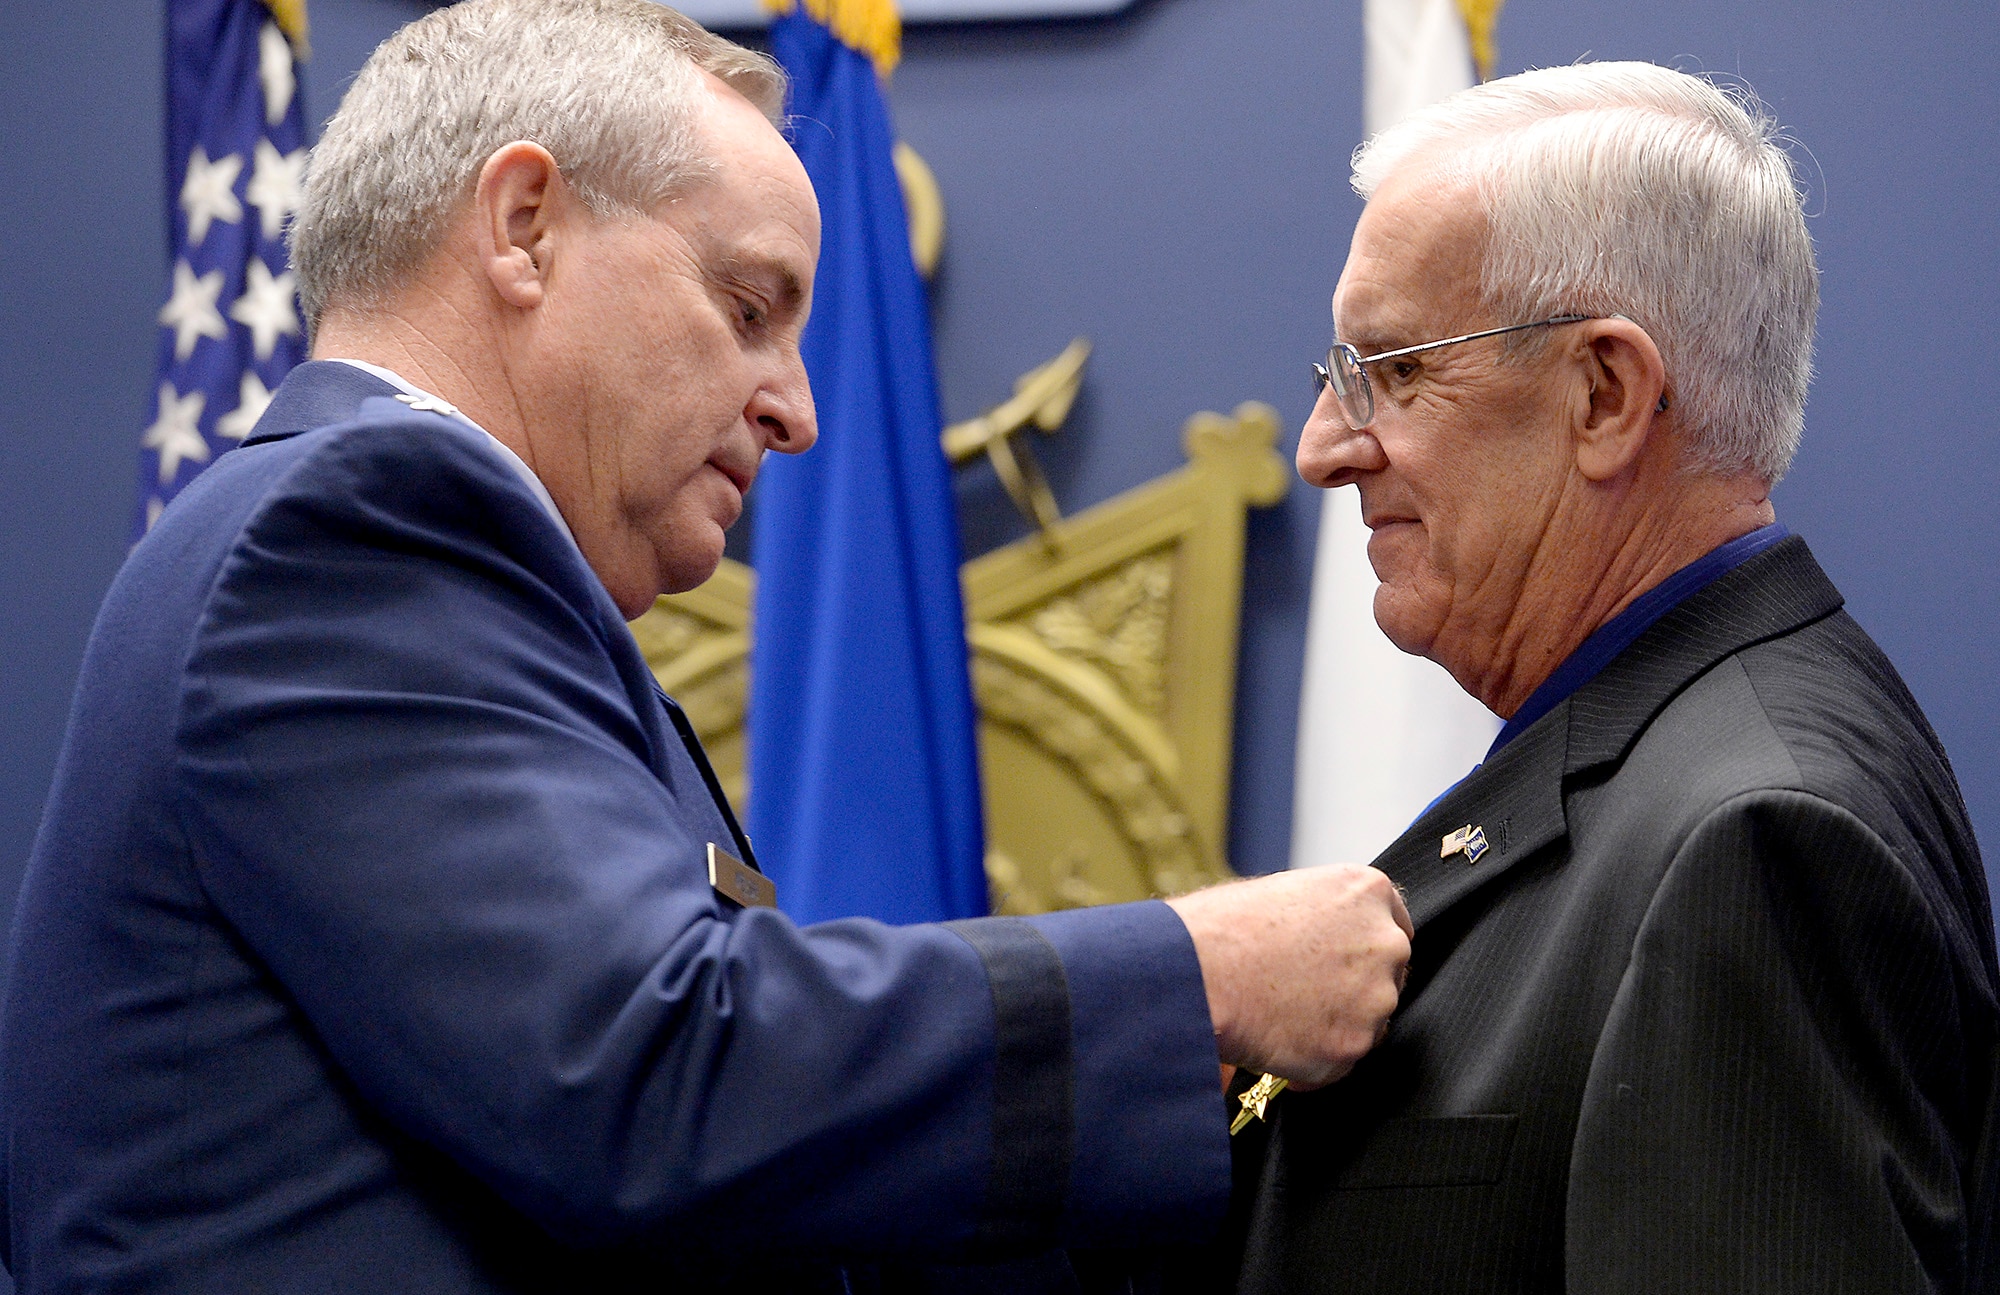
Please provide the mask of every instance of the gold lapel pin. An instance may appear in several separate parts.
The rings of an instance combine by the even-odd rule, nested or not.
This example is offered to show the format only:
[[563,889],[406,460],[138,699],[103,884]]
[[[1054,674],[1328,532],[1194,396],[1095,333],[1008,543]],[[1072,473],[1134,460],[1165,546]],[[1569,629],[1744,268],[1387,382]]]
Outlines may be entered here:
[[1466,825],[1444,836],[1441,841],[1440,858],[1448,858],[1459,853],[1465,855],[1468,864],[1477,864],[1479,860],[1490,847],[1482,827],[1478,825]]

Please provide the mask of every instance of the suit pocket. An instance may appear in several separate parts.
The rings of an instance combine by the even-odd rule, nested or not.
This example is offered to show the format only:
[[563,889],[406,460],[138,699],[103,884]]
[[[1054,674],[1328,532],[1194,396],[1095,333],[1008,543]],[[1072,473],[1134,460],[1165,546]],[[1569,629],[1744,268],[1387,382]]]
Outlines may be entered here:
[[1354,1121],[1344,1128],[1331,1117],[1318,1128],[1321,1138],[1293,1141],[1292,1110],[1274,1136],[1284,1144],[1280,1172],[1254,1207],[1238,1287],[1240,1295],[1416,1295],[1428,1292],[1543,1290],[1545,1284],[1520,1278],[1538,1242],[1536,1216],[1524,1214],[1508,1173],[1519,1118],[1512,1114]]
[[1327,1172],[1319,1185],[1325,1190],[1338,1191],[1416,1187],[1481,1186],[1499,1182],[1506,1169],[1518,1120],[1513,1113],[1446,1117],[1388,1119],[1366,1133],[1350,1155],[1322,1168]]

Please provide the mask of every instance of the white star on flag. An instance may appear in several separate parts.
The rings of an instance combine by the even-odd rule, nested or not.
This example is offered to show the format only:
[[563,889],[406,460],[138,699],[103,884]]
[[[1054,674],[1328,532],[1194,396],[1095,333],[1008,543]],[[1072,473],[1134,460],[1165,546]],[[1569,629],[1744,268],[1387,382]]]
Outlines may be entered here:
[[275,240],[280,236],[287,218],[297,212],[301,199],[301,177],[307,154],[303,148],[288,155],[282,154],[266,139],[259,139],[256,147],[254,173],[245,191],[249,201],[258,209],[263,237],[267,240]]
[[238,408],[216,420],[216,433],[221,436],[240,441],[248,435],[271,402],[272,394],[253,370],[246,370],[241,377]]
[[297,335],[301,330],[294,303],[295,275],[290,270],[274,277],[263,260],[254,258],[248,263],[245,287],[241,296],[230,308],[228,315],[251,331],[255,356],[260,361],[270,358],[279,335]]
[[198,277],[184,259],[176,263],[173,294],[158,316],[158,323],[176,330],[175,355],[177,360],[185,360],[191,355],[199,338],[204,336],[220,340],[227,338],[227,326],[215,306],[224,286],[224,276],[220,268]]
[[190,159],[180,198],[188,223],[188,241],[190,246],[199,246],[204,240],[212,222],[235,223],[242,218],[242,207],[233,190],[243,166],[243,158],[235,154],[210,162],[202,145],[197,145]]
[[305,359],[306,329],[284,239],[302,204],[307,158],[302,66],[307,0],[164,0],[171,19],[166,25],[166,104],[174,138],[168,170],[185,169],[160,196],[177,246],[167,254],[171,272],[156,334],[158,411],[142,415],[138,505],[131,517],[132,540],[142,538],[179,492],[224,453],[251,438],[286,373]]
[[288,40],[275,24],[267,21],[260,32],[259,59],[259,78],[263,85],[266,123],[274,125],[282,120],[296,90],[296,83],[292,51]]
[[159,393],[159,417],[144,433],[143,447],[159,451],[159,480],[163,486],[173,481],[183,461],[207,462],[211,452],[197,425],[206,403],[206,394],[198,389],[180,397],[171,383],[162,382]]

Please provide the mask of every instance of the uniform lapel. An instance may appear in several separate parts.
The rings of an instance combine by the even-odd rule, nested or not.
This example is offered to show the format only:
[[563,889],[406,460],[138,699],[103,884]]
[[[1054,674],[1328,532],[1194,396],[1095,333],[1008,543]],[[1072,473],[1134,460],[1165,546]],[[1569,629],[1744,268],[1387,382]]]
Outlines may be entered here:
[[736,854],[754,870],[761,871],[747,835],[743,830],[693,726],[682,707],[655,683],[653,693],[675,736],[668,741],[677,741],[682,751],[698,773],[707,797],[726,828]]
[[290,370],[244,444],[248,446],[280,439],[316,428],[350,420],[366,398],[394,396],[397,388],[372,374],[349,364],[333,361],[309,361]]

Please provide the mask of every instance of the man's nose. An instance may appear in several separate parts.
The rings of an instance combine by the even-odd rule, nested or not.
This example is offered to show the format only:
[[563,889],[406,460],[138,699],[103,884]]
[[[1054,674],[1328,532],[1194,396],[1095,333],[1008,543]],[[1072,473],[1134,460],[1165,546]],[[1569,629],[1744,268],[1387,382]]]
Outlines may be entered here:
[[804,453],[817,439],[816,409],[803,361],[795,357],[778,380],[759,387],[745,414],[758,429],[764,448],[790,454]]
[[1368,430],[1357,431],[1349,427],[1331,387],[1322,390],[1301,434],[1296,459],[1299,475],[1306,483],[1322,488],[1331,488],[1351,483],[1365,473],[1387,467],[1387,461],[1379,442]]

